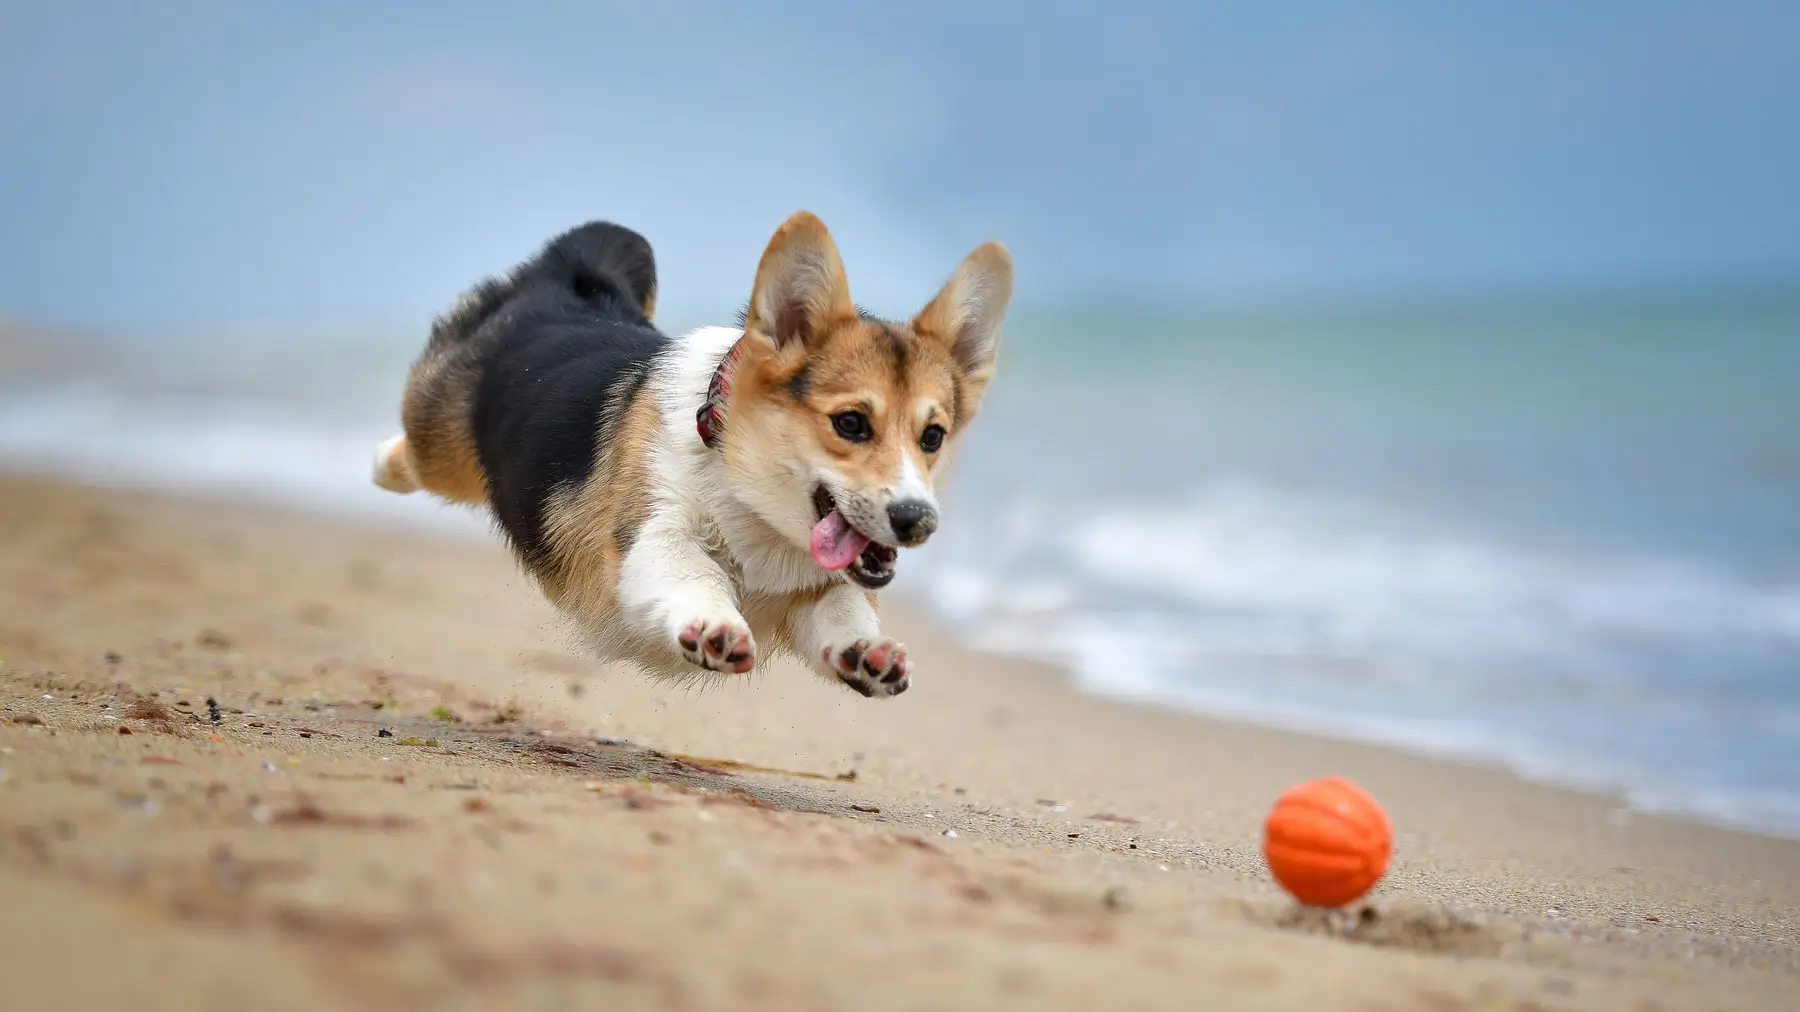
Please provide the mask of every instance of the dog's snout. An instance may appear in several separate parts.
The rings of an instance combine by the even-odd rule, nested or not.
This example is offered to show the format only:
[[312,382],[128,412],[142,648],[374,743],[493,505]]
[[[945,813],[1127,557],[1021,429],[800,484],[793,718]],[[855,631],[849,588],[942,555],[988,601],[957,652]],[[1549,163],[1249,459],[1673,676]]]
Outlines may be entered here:
[[937,528],[938,516],[936,509],[928,503],[916,500],[904,500],[890,505],[887,510],[889,521],[895,535],[903,544],[912,545],[925,541]]

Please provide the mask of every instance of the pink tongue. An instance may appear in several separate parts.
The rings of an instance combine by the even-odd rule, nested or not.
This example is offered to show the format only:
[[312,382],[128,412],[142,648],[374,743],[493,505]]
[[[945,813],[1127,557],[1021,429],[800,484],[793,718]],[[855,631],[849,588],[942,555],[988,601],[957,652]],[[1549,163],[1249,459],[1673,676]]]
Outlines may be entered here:
[[815,525],[811,532],[810,545],[811,555],[817,564],[828,571],[840,570],[851,564],[869,544],[869,539],[857,532],[838,510],[834,509]]

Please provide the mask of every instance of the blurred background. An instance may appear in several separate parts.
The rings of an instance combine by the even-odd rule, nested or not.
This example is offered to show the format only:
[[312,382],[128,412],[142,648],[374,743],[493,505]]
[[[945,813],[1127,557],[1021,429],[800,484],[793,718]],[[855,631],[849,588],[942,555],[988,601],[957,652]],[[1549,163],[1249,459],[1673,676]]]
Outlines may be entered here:
[[965,252],[990,237],[1010,244],[1020,273],[1000,379],[952,479],[944,533],[905,561],[898,586],[980,645],[1062,660],[1094,692],[1508,764],[1530,776],[1623,792],[1636,806],[1800,833],[1800,6],[1778,2],[1429,4],[707,3],[91,3],[0,5],[0,466],[258,497],[482,534],[479,517],[375,491],[366,477],[372,444],[395,429],[399,390],[433,316],[482,275],[504,271],[562,228],[604,217],[641,229],[657,248],[666,329],[730,321],[774,226],[803,206],[834,228],[859,302],[896,318],[919,309]]

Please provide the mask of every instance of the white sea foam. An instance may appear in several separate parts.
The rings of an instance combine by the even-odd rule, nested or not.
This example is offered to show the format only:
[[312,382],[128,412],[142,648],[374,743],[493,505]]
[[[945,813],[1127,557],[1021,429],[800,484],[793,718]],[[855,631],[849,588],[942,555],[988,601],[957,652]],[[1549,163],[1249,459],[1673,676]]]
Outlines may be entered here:
[[379,439],[392,433],[367,423],[330,425],[291,406],[257,399],[126,394],[95,381],[0,390],[0,460],[12,468],[40,471],[103,484],[187,489],[426,525],[465,534],[487,530],[487,521],[472,511],[445,506],[428,496],[398,496],[376,489],[369,477],[373,450]]
[[1250,487],[1226,486],[1164,504],[1096,505],[1083,516],[1062,515],[1063,536],[1039,526],[1029,509],[995,517],[1008,530],[972,529],[937,547],[924,571],[925,598],[984,647],[1066,663],[1083,689],[1097,694],[1291,729],[1506,765],[1534,779],[1616,794],[1641,810],[1681,812],[1732,825],[1800,834],[1800,586],[1760,584],[1692,561],[1647,558],[1575,558],[1452,537],[1366,509],[1283,496]]

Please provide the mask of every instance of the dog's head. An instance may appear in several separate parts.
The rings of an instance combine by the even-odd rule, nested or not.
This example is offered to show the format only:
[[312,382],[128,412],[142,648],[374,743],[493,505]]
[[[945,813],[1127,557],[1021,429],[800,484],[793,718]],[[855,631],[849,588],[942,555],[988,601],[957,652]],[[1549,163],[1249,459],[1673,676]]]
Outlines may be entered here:
[[936,485],[955,441],[975,416],[995,368],[1002,321],[1012,290],[1012,258],[998,242],[978,247],[957,267],[939,293],[910,320],[900,324],[867,316],[853,303],[841,258],[823,222],[802,211],[786,221],[771,239],[758,268],[733,375],[724,452],[735,496],[827,570],[843,570],[860,585],[874,590],[892,581],[898,548],[921,545],[939,527]]

